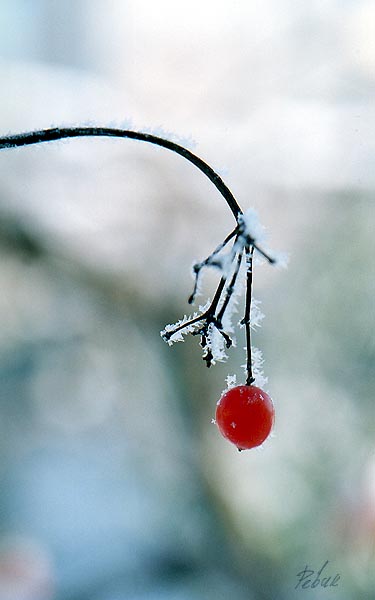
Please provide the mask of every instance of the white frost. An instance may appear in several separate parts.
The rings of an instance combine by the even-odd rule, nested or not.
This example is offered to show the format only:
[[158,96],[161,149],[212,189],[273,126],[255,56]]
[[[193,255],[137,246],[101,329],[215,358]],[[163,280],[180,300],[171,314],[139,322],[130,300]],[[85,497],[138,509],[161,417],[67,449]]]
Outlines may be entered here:
[[276,262],[275,261],[275,266],[281,269],[287,269],[289,264],[289,254],[285,252],[274,252],[273,250],[272,255]]
[[212,362],[213,366],[217,362],[223,362],[228,359],[225,349],[225,341],[223,337],[217,329],[211,323],[208,328],[207,339],[207,350],[210,350],[212,354]]
[[[261,327],[261,323],[264,318],[264,314],[260,309],[261,301],[252,298],[251,304],[250,317],[250,325],[253,330],[257,327]],[[241,321],[239,323],[240,327],[244,327],[245,325],[246,324]]]
[[253,298],[251,303],[250,318],[250,325],[252,329],[254,329],[261,326],[261,323],[264,318],[264,314],[260,309],[261,301],[257,300]]
[[[161,337],[171,346],[176,342],[184,342],[184,335],[188,334],[193,332],[201,326],[202,321],[199,320],[192,324],[188,325],[190,321],[205,313],[211,303],[211,299],[208,299],[205,305],[199,305],[199,313],[194,311],[194,314],[190,316],[186,315],[180,320],[173,324],[167,324],[164,329],[160,333]],[[178,328],[180,329],[171,335],[168,339],[165,335]]]
[[236,375],[234,374],[230,375],[228,374],[225,381],[226,381],[228,391],[230,389],[231,389],[236,386]]
[[[268,383],[268,378],[264,376],[263,369],[263,365],[264,361],[262,351],[252,345],[251,349],[252,363],[252,373],[255,380],[254,384],[264,390],[264,386]],[[247,376],[247,365],[245,364],[241,366],[244,368],[246,374]]]
[[[184,342],[184,335],[194,332],[201,324],[200,320],[192,324],[188,325],[188,322],[197,317],[199,313],[195,313],[191,316],[183,315],[185,316],[174,324],[167,324],[164,329],[160,333],[161,337],[171,346],[176,342]],[[174,333],[168,338],[164,337],[169,333],[175,329],[181,327],[178,331]]]
[[258,216],[255,210],[250,208],[251,209],[246,210],[244,214],[239,217],[239,223],[243,225],[244,229],[243,233],[245,236],[249,236],[258,243],[263,241],[265,237],[265,228],[261,224],[259,220]]

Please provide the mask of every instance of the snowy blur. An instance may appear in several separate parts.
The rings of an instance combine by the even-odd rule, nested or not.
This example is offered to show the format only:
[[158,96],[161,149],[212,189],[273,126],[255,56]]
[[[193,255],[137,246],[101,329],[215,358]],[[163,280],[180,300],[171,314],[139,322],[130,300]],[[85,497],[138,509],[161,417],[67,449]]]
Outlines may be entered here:
[[[294,600],[302,595],[297,576],[306,566],[316,572],[329,560],[323,576],[340,574],[339,585],[326,590],[332,600],[371,600],[375,586],[375,312],[374,163],[375,141],[375,6],[371,0],[328,0],[310,3],[287,0],[169,0],[51,1],[3,0],[0,7],[1,135],[61,125],[108,125],[154,132],[186,145],[220,173],[244,209],[255,207],[268,234],[267,246],[291,255],[288,271],[261,264],[254,274],[254,294],[266,316],[252,342],[263,351],[268,388],[277,408],[274,435],[260,450],[239,453],[219,435],[211,421],[228,373],[243,381],[244,341],[240,335],[228,362],[206,369],[196,337],[169,348],[161,339],[159,331],[191,311],[186,301],[192,290],[191,264],[206,257],[234,226],[233,216],[214,186],[190,164],[167,150],[128,140],[78,139],[0,152],[0,600]],[[203,293],[209,295],[216,281],[214,272],[205,279]]]

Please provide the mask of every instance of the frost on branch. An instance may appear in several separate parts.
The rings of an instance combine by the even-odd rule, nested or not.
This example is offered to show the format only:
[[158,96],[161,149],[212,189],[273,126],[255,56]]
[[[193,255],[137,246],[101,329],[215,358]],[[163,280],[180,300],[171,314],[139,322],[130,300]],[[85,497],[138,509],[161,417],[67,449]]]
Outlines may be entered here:
[[288,268],[289,260],[289,254],[285,252],[273,252],[273,254],[275,261],[275,265],[281,269],[286,269]]
[[[213,299],[209,301],[190,317],[186,316],[173,325],[167,325],[161,333],[162,338],[170,345],[176,342],[183,341],[186,334],[199,335],[204,359],[208,367],[227,359],[227,350],[235,345],[233,316],[238,310],[239,299],[245,295],[245,314],[238,324],[246,329],[247,350],[251,349],[250,338],[250,331],[260,326],[264,316],[260,308],[260,301],[252,299],[252,284],[254,255],[258,254],[272,264],[277,261],[260,247],[259,243],[265,238],[264,231],[254,210],[249,210],[237,216],[237,225],[205,260],[193,264],[194,287],[189,300],[190,304],[194,303],[196,296],[201,293],[200,288],[202,269],[212,267],[220,271],[220,280]],[[247,364],[247,382],[267,382],[262,374],[262,354],[256,349],[252,348],[252,361],[249,354]],[[229,245],[229,249],[224,249]]]
[[167,324],[164,329],[161,333],[162,338],[171,346],[176,342],[184,342],[184,335],[194,332],[197,327],[199,327],[198,322],[192,323],[190,322],[197,317],[198,313],[193,313],[195,314],[192,316],[183,315],[185,316],[174,324]]
[[[164,329],[160,333],[162,338],[171,346],[176,342],[184,342],[184,336],[190,333],[194,334],[194,333],[199,326],[198,313],[196,312],[191,316],[183,315],[185,316],[174,324],[167,324]],[[211,300],[208,300],[205,306],[199,306],[199,310],[203,313],[209,306]]]
[[[264,313],[260,310],[261,301],[257,300],[253,297],[251,305],[250,318],[250,327],[253,329],[261,327],[261,323],[265,317]],[[245,324],[243,320],[239,323],[240,327],[244,327]]]
[[217,328],[211,323],[208,328],[207,336],[206,338],[205,355],[210,357],[210,364],[214,365],[217,362],[225,362],[228,357],[225,351],[225,340],[223,336]]
[[254,209],[248,209],[245,213],[239,216],[238,221],[241,228],[242,225],[243,231],[243,235],[248,236],[253,240],[259,243],[263,243],[265,239],[265,230],[264,226],[260,222],[257,214]]
[[[254,385],[255,385],[263,390],[268,382],[268,378],[264,376],[263,370],[263,366],[264,362],[262,351],[252,345],[251,350],[252,372],[254,380]],[[248,364],[241,365],[247,374]]]

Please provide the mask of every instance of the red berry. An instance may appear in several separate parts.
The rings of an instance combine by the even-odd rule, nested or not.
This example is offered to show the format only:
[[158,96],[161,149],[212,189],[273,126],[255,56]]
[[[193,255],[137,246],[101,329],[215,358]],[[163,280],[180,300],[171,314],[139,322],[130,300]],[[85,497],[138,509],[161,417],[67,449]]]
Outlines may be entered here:
[[250,449],[258,446],[263,443],[270,433],[274,422],[274,407],[270,396],[258,387],[251,385],[241,385],[230,389],[224,393],[217,404],[216,413],[216,422],[222,435],[237,446],[239,450]]

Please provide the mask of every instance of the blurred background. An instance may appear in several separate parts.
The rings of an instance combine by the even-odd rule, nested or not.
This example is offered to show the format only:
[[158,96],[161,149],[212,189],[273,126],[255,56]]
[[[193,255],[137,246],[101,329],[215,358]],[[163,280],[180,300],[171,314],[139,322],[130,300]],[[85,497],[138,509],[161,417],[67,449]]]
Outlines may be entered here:
[[[268,246],[291,254],[286,272],[263,264],[254,272],[254,293],[267,317],[252,341],[263,350],[268,387],[277,409],[274,436],[259,450],[239,453],[210,424],[228,372],[243,382],[244,343],[241,334],[228,362],[206,370],[196,337],[169,349],[158,332],[190,311],[187,300],[192,288],[191,264],[207,255],[233,227],[233,216],[215,188],[190,164],[170,152],[130,140],[80,139],[6,151],[0,153],[0,600],[243,600],[294,599],[313,592],[296,588],[299,572],[307,566],[317,572],[328,559],[325,576],[341,575],[338,587],[314,591],[336,600],[371,600],[375,586],[375,418],[374,409],[375,321],[374,155],[375,145],[375,6],[371,0],[327,0],[313,3],[284,0],[193,0],[189,2],[133,0],[3,0],[0,5],[1,135],[60,125],[111,125],[149,131],[182,142],[219,171],[243,208],[255,207],[269,234]],[[204,294],[211,294],[216,274],[206,278]]]

